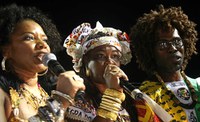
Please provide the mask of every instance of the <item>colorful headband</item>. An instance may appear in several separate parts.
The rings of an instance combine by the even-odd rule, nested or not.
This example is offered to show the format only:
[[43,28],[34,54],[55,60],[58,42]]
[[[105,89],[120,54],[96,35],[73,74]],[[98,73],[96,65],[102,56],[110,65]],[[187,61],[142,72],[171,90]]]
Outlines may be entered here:
[[[74,63],[73,69],[74,68],[76,72],[79,72],[82,65],[82,59],[83,55],[87,53],[90,50],[95,48],[96,47],[107,44],[115,47],[122,53],[121,64],[123,64],[125,65],[131,61],[132,56],[130,48],[129,39],[127,34],[126,33],[116,29],[109,27],[103,27],[100,22],[97,21],[96,26],[94,29],[92,29],[90,24],[88,23],[83,23],[74,29],[73,30],[71,34],[66,38],[63,45],[66,49],[67,54],[71,56],[73,58],[72,62]],[[101,32],[107,35],[95,38],[90,39],[88,38],[92,35],[98,34],[100,32]]]

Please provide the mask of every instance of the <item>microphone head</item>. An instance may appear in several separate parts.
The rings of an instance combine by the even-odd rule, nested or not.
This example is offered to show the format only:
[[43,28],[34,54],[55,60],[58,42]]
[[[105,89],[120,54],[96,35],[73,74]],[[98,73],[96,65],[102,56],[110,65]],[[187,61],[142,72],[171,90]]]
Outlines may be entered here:
[[48,66],[48,62],[51,60],[57,60],[56,56],[54,55],[56,54],[51,53],[47,53],[42,57],[42,61],[45,66]]

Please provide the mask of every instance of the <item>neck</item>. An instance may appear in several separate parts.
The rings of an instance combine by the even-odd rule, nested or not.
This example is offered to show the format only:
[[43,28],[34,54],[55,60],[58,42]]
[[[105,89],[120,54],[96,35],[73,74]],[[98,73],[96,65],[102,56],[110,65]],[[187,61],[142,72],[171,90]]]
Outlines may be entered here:
[[164,83],[165,82],[170,82],[183,80],[183,78],[181,74],[181,72],[179,69],[178,71],[172,72],[157,72],[156,74],[160,76]]
[[30,86],[35,86],[37,84],[38,80],[37,73],[32,72],[25,70],[17,69],[19,70],[15,70],[16,73],[21,80],[23,80],[24,83]]

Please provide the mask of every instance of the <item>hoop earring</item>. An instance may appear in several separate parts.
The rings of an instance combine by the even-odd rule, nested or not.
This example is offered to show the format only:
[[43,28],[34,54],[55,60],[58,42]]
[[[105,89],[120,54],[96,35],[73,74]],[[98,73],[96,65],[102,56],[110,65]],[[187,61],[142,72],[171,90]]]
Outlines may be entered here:
[[42,73],[41,74],[39,73],[38,72],[38,76],[42,76],[46,74],[47,74],[48,70],[48,67],[47,70],[46,70]]
[[85,73],[88,78],[90,75],[90,71],[87,67],[86,69],[86,72]]
[[7,57],[3,57],[1,64],[2,70],[5,71],[6,71],[5,63],[7,59]]

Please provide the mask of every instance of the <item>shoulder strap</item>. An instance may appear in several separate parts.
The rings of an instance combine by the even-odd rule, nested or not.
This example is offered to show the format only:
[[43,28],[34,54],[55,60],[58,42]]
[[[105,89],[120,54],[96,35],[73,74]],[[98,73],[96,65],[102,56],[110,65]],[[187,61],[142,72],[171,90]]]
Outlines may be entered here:
[[[145,93],[143,93],[141,92],[143,97],[142,97],[145,101],[147,106],[148,105],[152,110],[162,121],[167,122],[168,122],[174,118],[163,108],[150,97]],[[146,84],[145,88],[146,87],[148,87],[148,85],[156,84],[156,82],[155,82],[145,81],[147,82],[142,82]]]
[[147,95],[144,93],[143,96],[143,98],[151,108],[156,114],[157,115],[159,115],[157,116],[165,122],[171,122],[169,121],[173,119],[171,115],[166,111],[164,110],[166,109],[164,109],[158,104]]

